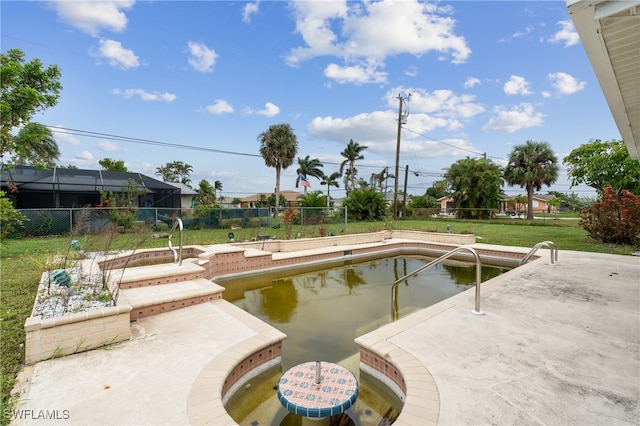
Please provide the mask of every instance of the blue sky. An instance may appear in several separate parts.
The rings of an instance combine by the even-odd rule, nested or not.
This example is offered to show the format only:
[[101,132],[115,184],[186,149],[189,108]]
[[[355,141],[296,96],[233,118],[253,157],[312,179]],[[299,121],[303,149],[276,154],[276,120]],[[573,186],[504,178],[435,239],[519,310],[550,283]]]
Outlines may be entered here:
[[[13,47],[25,51],[28,60],[39,58],[45,65],[56,64],[61,68],[63,89],[59,103],[33,119],[52,127],[61,152],[59,164],[99,170],[98,161],[106,157],[125,161],[128,169],[155,177],[156,167],[178,160],[193,165],[192,183],[194,187],[203,179],[222,182],[224,196],[241,198],[259,192],[273,193],[276,170],[266,167],[258,153],[257,135],[273,124],[290,123],[299,140],[298,157],[319,158],[327,175],[337,170],[344,158],[339,155],[351,139],[368,148],[357,165],[358,175],[366,180],[389,165],[392,174],[395,166],[398,96],[406,97],[409,115],[402,131],[400,158],[400,188],[404,182],[404,168],[409,166],[408,193],[421,195],[455,160],[484,154],[503,166],[514,145],[530,140],[548,142],[560,160],[573,149],[593,139],[620,139],[619,133],[563,1],[462,1],[427,3],[410,0],[358,2],[330,1],[254,1],[111,1],[1,1],[2,53]],[[593,196],[589,187],[570,187],[563,164],[559,181],[549,189]],[[282,173],[281,190],[295,190],[297,161]],[[524,192],[521,188],[504,186],[509,196]],[[330,195],[344,196],[343,184]],[[325,188],[312,178],[312,190]]]

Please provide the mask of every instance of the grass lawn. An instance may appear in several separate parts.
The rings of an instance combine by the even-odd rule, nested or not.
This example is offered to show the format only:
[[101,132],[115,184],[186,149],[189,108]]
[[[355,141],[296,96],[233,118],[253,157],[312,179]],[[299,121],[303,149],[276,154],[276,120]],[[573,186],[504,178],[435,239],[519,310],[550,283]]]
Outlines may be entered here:
[[[70,237],[29,238],[2,241],[0,247],[0,295],[1,299],[0,314],[0,359],[2,394],[0,425],[8,425],[10,419],[4,415],[4,410],[13,407],[16,398],[11,393],[16,377],[24,362],[24,323],[32,310],[38,285],[45,263],[56,255],[62,253],[69,243]],[[542,241],[553,241],[561,250],[568,250],[609,253],[627,255],[640,250],[637,246],[616,246],[594,242],[578,224],[578,220],[570,217],[554,218],[550,214],[531,221],[519,219],[503,218],[490,221],[462,221],[451,218],[416,220],[403,220],[395,222],[365,222],[349,223],[346,234],[375,232],[387,229],[402,229],[437,232],[447,232],[447,224],[451,233],[474,233],[478,242],[489,244],[531,247]],[[167,238],[154,239],[138,234],[125,234],[112,241],[106,242],[95,236],[79,238],[86,251],[104,251],[106,247],[113,249],[167,247]],[[228,241],[229,229],[214,229],[210,230],[184,231],[184,245],[224,243]],[[277,238],[284,238],[284,229],[263,228],[247,230],[233,230],[236,241],[247,240],[259,234],[267,234]],[[313,227],[298,229],[294,227],[292,235],[300,233],[302,237],[319,237],[319,230]],[[342,225],[327,225],[327,231],[338,235],[345,232]]]

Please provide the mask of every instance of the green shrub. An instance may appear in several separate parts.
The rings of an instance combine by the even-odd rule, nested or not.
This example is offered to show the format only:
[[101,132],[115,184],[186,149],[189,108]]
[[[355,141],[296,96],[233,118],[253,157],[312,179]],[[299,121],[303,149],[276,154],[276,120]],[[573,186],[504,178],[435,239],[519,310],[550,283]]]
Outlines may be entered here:
[[4,191],[0,191],[0,238],[5,238],[9,236],[22,226],[24,221],[27,220],[20,212],[15,209],[10,199],[6,197],[6,193]]
[[384,198],[383,194],[378,192],[371,187],[366,189],[355,189],[349,192],[349,196],[343,203],[347,208],[348,216],[350,220],[363,221],[367,221],[372,220],[376,221],[385,219],[388,213],[388,206]]
[[589,234],[593,238],[604,243],[626,244],[631,245],[640,244],[640,197],[626,190],[616,193],[612,187],[606,187],[600,200],[584,211],[580,220],[580,224]]

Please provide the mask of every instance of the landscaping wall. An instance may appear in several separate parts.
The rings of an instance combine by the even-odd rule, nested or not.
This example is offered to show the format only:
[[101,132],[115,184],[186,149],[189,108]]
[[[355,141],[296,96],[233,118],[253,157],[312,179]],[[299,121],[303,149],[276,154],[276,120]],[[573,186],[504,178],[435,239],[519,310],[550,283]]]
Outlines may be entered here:
[[92,349],[114,343],[129,340],[131,336],[130,327],[130,315],[131,307],[127,305],[121,305],[86,312],[82,312],[43,320],[39,317],[28,317],[25,323],[26,343],[25,361],[28,365],[39,361]]

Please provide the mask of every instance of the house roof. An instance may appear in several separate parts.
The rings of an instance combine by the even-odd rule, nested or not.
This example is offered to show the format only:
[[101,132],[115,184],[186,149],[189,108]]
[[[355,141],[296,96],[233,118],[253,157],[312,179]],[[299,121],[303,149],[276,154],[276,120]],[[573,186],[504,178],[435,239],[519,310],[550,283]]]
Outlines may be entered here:
[[631,157],[640,160],[640,9],[640,1],[576,0],[567,0],[566,5],[608,104],[622,138]]
[[[289,202],[294,202],[299,201],[299,196],[302,195],[300,192],[289,190],[285,190],[280,192],[285,198]],[[273,194],[271,193],[257,193],[241,199],[241,202],[252,202],[260,200],[261,196],[263,196],[267,198]]]
[[[534,194],[532,199],[535,199],[547,201],[551,199],[556,198],[556,196],[552,194]],[[517,197],[521,195],[523,195],[526,197],[526,194],[520,194],[520,195],[508,196],[505,195],[502,197],[503,201],[507,201]],[[452,198],[451,194],[437,199],[437,201],[441,201]]]
[[176,182],[167,182],[168,184],[177,188],[180,189],[181,195],[197,195],[197,191],[190,187],[182,183]]
[[117,192],[122,191],[122,187],[131,179],[135,181],[148,192],[152,193],[164,191],[179,192],[179,188],[138,173],[128,172],[119,172],[99,170],[73,169],[62,168],[40,169],[29,166],[16,166],[10,169],[3,170],[0,177],[3,184],[10,181],[20,190],[43,191],[84,192],[110,191]]
[[[539,200],[548,201],[554,198],[556,198],[556,196],[552,194],[534,194],[532,198],[535,199]],[[505,196],[504,195],[503,200],[507,201],[515,198],[522,195],[526,197],[526,194],[518,194],[520,195],[510,196]]]

